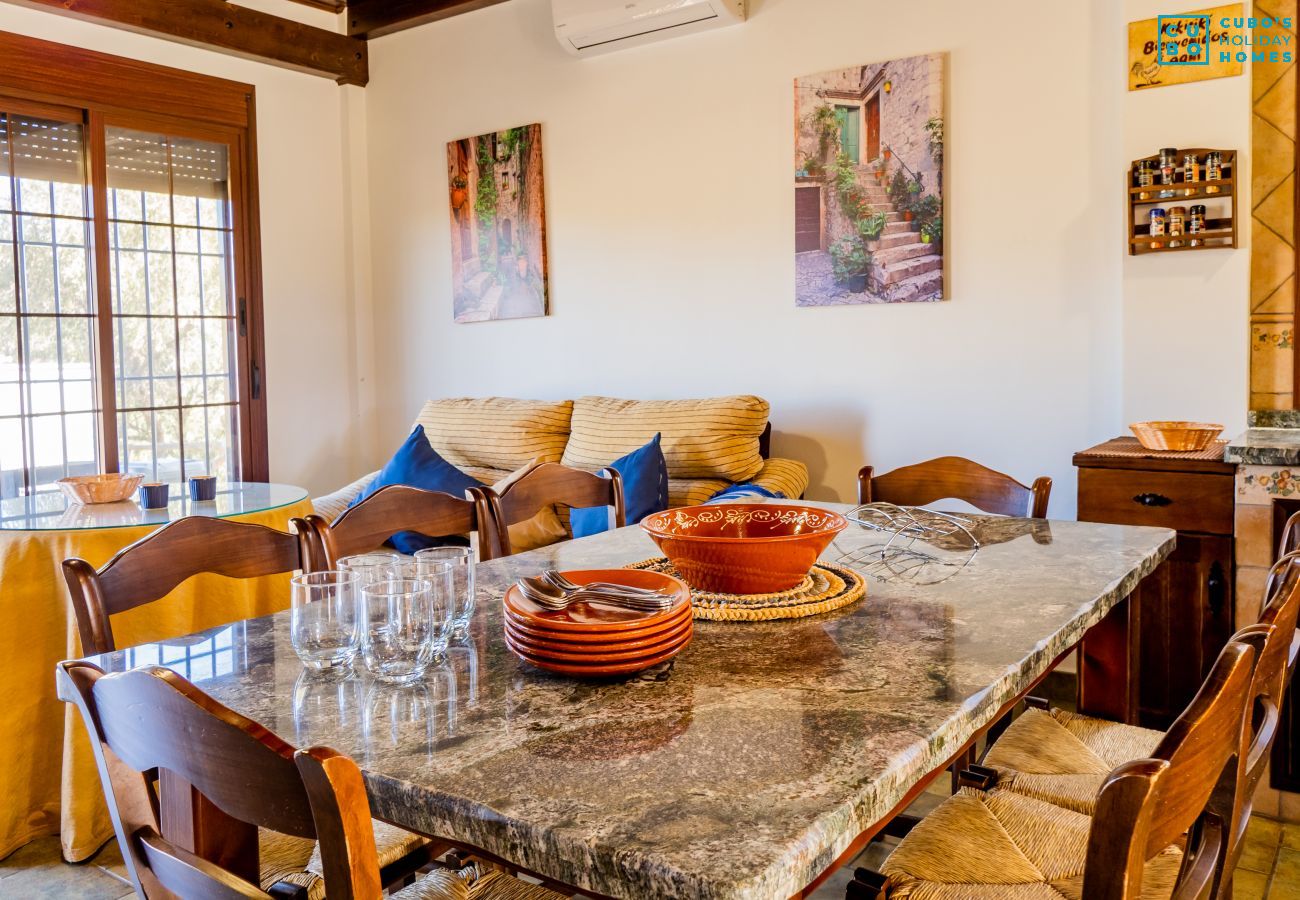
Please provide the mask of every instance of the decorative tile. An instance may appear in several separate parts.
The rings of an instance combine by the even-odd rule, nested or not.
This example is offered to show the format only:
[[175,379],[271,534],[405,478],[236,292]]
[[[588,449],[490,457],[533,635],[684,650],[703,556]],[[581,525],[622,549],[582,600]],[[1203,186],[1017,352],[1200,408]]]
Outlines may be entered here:
[[1257,223],[1252,217],[1252,236],[1250,285],[1251,289],[1251,308],[1253,312],[1270,297],[1295,272],[1295,255],[1293,246],[1288,244],[1262,220]]
[[[1266,93],[1257,97],[1254,107],[1255,114],[1263,118],[1283,133],[1294,138],[1296,134],[1296,73],[1295,64],[1291,63],[1286,69],[1284,73],[1271,82],[1261,83],[1258,71],[1254,83],[1255,89],[1266,88]],[[1276,73],[1268,71],[1269,76]],[[1252,68],[1259,68],[1257,64]]]
[[1251,325],[1250,388],[1252,392],[1267,393],[1286,393],[1292,388],[1294,357],[1292,350],[1293,329],[1290,323],[1274,323],[1270,324]]
[[[1278,235],[1292,252],[1294,247],[1294,207],[1295,199],[1293,175],[1288,174],[1281,184],[1266,197],[1255,201],[1253,216]],[[1258,230],[1252,230],[1252,237],[1258,234]],[[1294,271],[1294,255],[1291,268]]]
[[1258,115],[1252,115],[1252,198],[1262,198],[1278,184],[1293,167],[1294,153],[1294,141]]
[[1242,566],[1267,567],[1273,562],[1272,510],[1271,506],[1239,504],[1236,508],[1234,533],[1237,565]]

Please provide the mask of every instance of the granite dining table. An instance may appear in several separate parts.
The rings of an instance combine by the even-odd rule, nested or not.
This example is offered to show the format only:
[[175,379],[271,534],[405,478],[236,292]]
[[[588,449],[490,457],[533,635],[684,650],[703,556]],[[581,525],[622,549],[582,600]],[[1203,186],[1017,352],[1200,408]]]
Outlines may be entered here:
[[298,745],[327,745],[352,756],[362,766],[376,817],[486,852],[596,897],[781,898],[797,896],[841,862],[870,833],[1097,625],[1122,606],[1129,592],[1172,551],[1175,533],[1163,529],[973,516],[979,549],[925,547],[935,566],[880,566],[881,535],[850,525],[822,557],[867,572],[867,596],[849,607],[815,617],[762,622],[697,622],[693,641],[672,663],[623,680],[588,682],[542,672],[515,658],[503,643],[501,596],[515,578],[550,567],[566,570],[625,566],[654,556],[656,548],[635,526],[478,565],[478,602],[468,637],[415,689],[382,686],[357,673],[333,682],[308,676],[291,650],[287,613],[240,622],[178,642],[142,646],[95,658],[109,671],[160,662],[193,679],[212,696]]

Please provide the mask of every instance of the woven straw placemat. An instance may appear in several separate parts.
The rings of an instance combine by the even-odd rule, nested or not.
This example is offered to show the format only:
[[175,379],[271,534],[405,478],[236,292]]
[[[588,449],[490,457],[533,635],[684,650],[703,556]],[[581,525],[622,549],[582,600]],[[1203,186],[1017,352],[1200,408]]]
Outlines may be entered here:
[[[786,591],[771,594],[741,595],[709,592],[692,589],[693,618],[721,621],[760,621],[806,617],[832,611],[857,601],[865,595],[865,583],[863,577],[848,568],[818,562],[800,585]],[[631,564],[627,568],[654,571],[680,578],[680,574],[667,558],[658,557]]]
[[1121,437],[1103,443],[1084,451],[1084,455],[1098,457],[1200,460],[1222,461],[1228,440],[1214,440],[1204,449],[1200,451],[1178,452],[1170,451],[1150,450],[1142,447],[1135,438]]

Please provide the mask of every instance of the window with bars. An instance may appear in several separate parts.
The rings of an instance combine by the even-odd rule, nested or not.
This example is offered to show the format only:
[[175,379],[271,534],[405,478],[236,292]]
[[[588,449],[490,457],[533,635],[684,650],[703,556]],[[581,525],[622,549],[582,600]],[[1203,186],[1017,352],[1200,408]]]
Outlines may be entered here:
[[43,106],[18,96],[7,100],[0,80],[0,498],[52,490],[60,477],[106,471],[141,473],[151,480],[179,482],[195,474],[216,474],[221,480],[265,479],[265,428],[249,407],[263,402],[255,382],[251,330],[260,334],[259,304],[248,304],[242,287],[252,284],[247,228],[250,187],[240,178],[252,146],[246,132],[182,117],[172,121],[151,111],[136,117],[118,108],[127,98],[115,97],[112,113],[101,112],[92,104],[68,108]]

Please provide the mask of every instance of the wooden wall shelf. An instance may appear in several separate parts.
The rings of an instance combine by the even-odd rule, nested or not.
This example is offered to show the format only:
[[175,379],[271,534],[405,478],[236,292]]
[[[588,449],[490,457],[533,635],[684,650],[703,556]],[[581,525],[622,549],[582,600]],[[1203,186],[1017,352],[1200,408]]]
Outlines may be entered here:
[[[1171,185],[1159,184],[1159,154],[1132,161],[1127,177],[1128,254],[1137,255],[1195,250],[1229,249],[1238,247],[1238,222],[1236,192],[1236,151],[1212,148],[1179,148],[1177,156],[1180,162],[1175,171],[1175,182]],[[1149,213],[1152,208],[1189,207],[1196,204],[1207,206],[1205,230],[1198,234],[1189,234],[1190,211],[1186,218],[1182,236],[1150,235]],[[1204,180],[1205,158],[1211,151],[1221,154],[1221,179],[1213,181]],[[1186,181],[1181,160],[1187,154],[1196,155],[1200,169],[1198,180]],[[1155,169],[1157,183],[1147,186],[1139,185],[1138,173],[1143,162]]]

